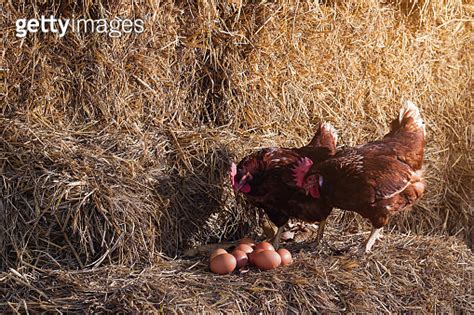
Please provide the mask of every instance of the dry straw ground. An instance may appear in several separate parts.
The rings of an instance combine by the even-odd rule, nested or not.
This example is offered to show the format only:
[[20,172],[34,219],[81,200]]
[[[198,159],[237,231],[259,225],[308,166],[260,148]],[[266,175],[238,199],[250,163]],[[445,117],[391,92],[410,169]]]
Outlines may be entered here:
[[[470,312],[474,309],[472,253],[455,239],[443,237],[439,239],[422,236],[387,235],[375,254],[364,257],[350,257],[346,254],[338,255],[326,247],[320,251],[314,251],[311,243],[302,243],[287,247],[296,255],[294,264],[271,272],[260,272],[254,269],[244,274],[218,276],[206,270],[206,261],[197,260],[159,261],[148,267],[133,269],[121,266],[109,266],[77,271],[47,270],[26,274],[13,271],[0,275],[3,291],[9,302],[4,309],[33,312],[48,311],[129,313],[146,312],[174,312],[186,314],[208,312],[259,312],[276,313],[327,312],[335,313],[354,312],[363,313],[410,312],[415,313]],[[339,237],[336,230],[332,230],[328,241],[342,247],[353,244],[354,235]]]
[[[0,163],[1,167],[0,234],[0,291],[9,297],[2,307],[41,309],[101,310],[111,308],[194,309],[273,310],[271,300],[283,310],[378,310],[417,307],[428,311],[457,309],[472,310],[472,252],[461,243],[473,246],[473,107],[471,103],[472,25],[473,6],[460,0],[426,1],[287,1],[275,3],[262,1],[151,1],[136,2],[116,1],[84,1],[81,6],[72,1],[19,1],[3,4],[1,26],[4,46],[0,66],[8,68],[0,112]],[[194,261],[169,261],[163,257],[179,257],[187,247],[258,232],[259,214],[234,199],[226,179],[229,163],[258,148],[273,145],[290,146],[301,145],[311,137],[315,125],[322,120],[331,121],[339,131],[341,144],[352,145],[382,136],[405,97],[418,104],[427,123],[426,165],[429,190],[414,210],[394,218],[387,236],[371,258],[362,258],[346,271],[340,257],[312,252],[308,244],[295,265],[285,270],[242,278],[238,276],[215,278],[200,264],[186,270]],[[145,32],[112,39],[97,33],[69,33],[63,38],[50,34],[30,34],[24,39],[15,37],[15,19],[43,15],[113,19],[114,16],[145,18]],[[328,243],[346,237],[349,230],[364,231],[367,227],[357,215],[335,213]],[[177,291],[161,292],[161,282],[168,283]],[[273,278],[293,277],[304,280],[271,282]],[[198,304],[192,292],[206,297]],[[410,244],[408,251],[399,251],[406,242]],[[450,240],[439,235],[455,235]],[[153,262],[153,267],[137,270]]]

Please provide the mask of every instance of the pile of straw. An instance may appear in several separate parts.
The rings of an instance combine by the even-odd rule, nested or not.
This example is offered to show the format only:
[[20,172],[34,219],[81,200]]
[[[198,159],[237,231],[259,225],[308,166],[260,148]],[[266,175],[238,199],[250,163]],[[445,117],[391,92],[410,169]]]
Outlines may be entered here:
[[[473,108],[471,103],[472,5],[458,0],[285,1],[281,3],[261,1],[84,1],[81,7],[72,1],[5,2],[0,9],[4,48],[0,57],[0,136],[0,296],[0,311],[87,311],[279,311],[382,312],[387,311],[472,312],[474,305],[472,291],[473,199]],[[357,257],[333,249],[358,243],[368,226],[358,215],[335,211],[328,229],[326,244],[315,252],[311,243],[296,243],[288,247],[297,255],[293,266],[263,273],[253,270],[241,275],[216,276],[208,272],[204,258],[184,259],[183,250],[204,243],[236,239],[244,235],[259,235],[263,216],[233,196],[226,176],[230,163],[259,148],[269,146],[300,146],[310,139],[318,121],[330,121],[339,131],[341,145],[355,145],[383,136],[404,99],[412,99],[420,108],[427,125],[426,165],[428,182],[426,194],[413,210],[395,217],[384,239],[374,247],[375,254]],[[110,19],[117,17],[144,20],[145,32],[114,38],[98,33],[30,34],[25,39],[14,36],[16,19],[39,17]]]
[[[386,235],[373,254],[363,257],[336,254],[326,246],[315,252],[309,243],[300,243],[287,247],[296,254],[294,264],[271,271],[262,272],[252,269],[243,274],[220,276],[211,273],[208,269],[206,260],[181,260],[156,262],[152,267],[131,268],[120,266],[111,266],[74,271],[40,270],[32,272],[10,271],[0,276],[0,293],[6,297],[8,303],[0,303],[0,311],[34,313],[47,311],[80,313],[111,312],[139,313],[146,312],[158,313],[165,312],[189,313],[216,312],[250,312],[289,313],[312,312],[336,313],[345,312],[369,313],[402,312],[453,313],[470,313],[474,308],[473,282],[474,266],[471,251],[456,238],[440,238],[409,235],[402,236]],[[340,238],[337,230],[329,229],[328,241],[346,243],[342,247],[362,238],[351,236]]]

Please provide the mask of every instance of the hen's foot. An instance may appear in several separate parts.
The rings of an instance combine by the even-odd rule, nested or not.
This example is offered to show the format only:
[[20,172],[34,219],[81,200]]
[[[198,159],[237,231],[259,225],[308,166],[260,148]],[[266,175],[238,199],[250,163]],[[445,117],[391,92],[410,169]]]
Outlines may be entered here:
[[370,253],[373,246],[376,241],[377,240],[381,238],[382,238],[381,231],[382,233],[383,228],[374,228],[373,226],[372,231],[368,239],[365,244],[365,253]]

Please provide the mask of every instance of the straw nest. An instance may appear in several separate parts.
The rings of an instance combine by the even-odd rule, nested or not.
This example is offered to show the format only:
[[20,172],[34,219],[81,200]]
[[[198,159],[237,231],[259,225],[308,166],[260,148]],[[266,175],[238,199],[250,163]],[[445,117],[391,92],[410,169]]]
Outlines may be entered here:
[[[113,265],[96,269],[84,269],[76,271],[40,270],[32,272],[10,271],[0,275],[0,291],[6,298],[6,302],[0,304],[0,310],[12,312],[94,312],[124,313],[149,312],[153,313],[252,312],[284,313],[319,312],[340,313],[344,312],[373,313],[397,312],[436,313],[470,313],[474,308],[473,282],[474,268],[472,252],[456,238],[387,234],[374,253],[363,257],[354,257],[347,255],[337,255],[325,245],[318,253],[311,249],[312,243],[296,243],[288,247],[295,255],[295,261],[292,265],[263,273],[251,268],[247,273],[218,276],[208,271],[206,259],[156,262],[152,267],[131,268]],[[336,229],[328,230],[327,239],[337,247],[344,247],[362,239],[353,235],[341,238]]]
[[[461,239],[472,247],[473,231],[472,211],[473,181],[471,80],[472,6],[461,1],[287,1],[280,3],[252,1],[145,1],[141,2],[117,1],[84,1],[82,7],[71,1],[20,1],[2,4],[4,49],[0,57],[2,69],[0,124],[0,254],[1,288],[12,308],[75,310],[197,309],[202,310],[378,310],[419,307],[428,311],[472,309],[472,296],[468,295],[472,278],[472,253],[461,244]],[[268,273],[218,277],[205,272],[199,261],[170,261],[162,257],[180,257],[187,247],[260,233],[261,214],[234,198],[226,178],[230,162],[264,146],[300,146],[310,138],[318,121],[330,121],[339,131],[341,145],[355,145],[384,135],[402,100],[409,98],[419,105],[427,125],[426,165],[429,189],[413,211],[395,217],[391,224],[391,230],[374,255],[358,260],[310,251],[309,244],[293,266]],[[98,33],[70,32],[62,39],[53,34],[30,34],[24,39],[15,37],[15,19],[42,15],[69,18],[143,18],[146,32],[113,38]],[[350,226],[361,231],[366,226],[358,215],[334,213],[341,229],[333,233],[342,237]],[[459,241],[439,236],[455,235]],[[410,232],[418,236],[399,236]],[[153,267],[135,269],[153,263]]]

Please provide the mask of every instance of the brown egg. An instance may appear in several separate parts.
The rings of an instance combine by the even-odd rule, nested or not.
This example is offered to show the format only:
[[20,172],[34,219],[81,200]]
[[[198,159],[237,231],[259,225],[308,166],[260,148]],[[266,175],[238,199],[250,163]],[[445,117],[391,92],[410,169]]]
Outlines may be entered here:
[[277,250],[277,253],[280,255],[281,259],[281,265],[283,266],[291,264],[293,261],[291,253],[286,249],[282,248],[281,248]]
[[246,253],[240,250],[236,249],[232,252],[232,255],[236,258],[237,264],[237,268],[240,268],[246,266],[248,263],[248,257]]
[[275,250],[273,246],[273,245],[268,242],[264,242],[266,241],[260,243],[255,246],[255,250],[257,249],[272,250],[274,251]]
[[210,263],[210,268],[212,272],[219,274],[226,274],[230,273],[236,268],[237,264],[236,258],[232,255],[227,253],[223,253],[213,258]]
[[248,254],[249,262],[250,264],[255,265],[255,263],[254,259],[255,255],[265,250],[261,248],[257,249],[256,249],[252,252]]
[[253,239],[246,237],[241,239],[237,242],[240,244],[247,244],[251,246],[254,246],[255,245],[255,241]]
[[217,256],[222,254],[227,253],[227,251],[221,248],[219,248],[215,250],[211,253],[210,258],[210,260],[214,260],[212,259]]
[[252,252],[253,252],[253,248],[250,245],[246,244],[241,244],[237,246],[236,245],[235,250],[239,250],[245,252],[247,254],[248,254]]
[[281,265],[281,258],[279,254],[275,251],[273,250],[264,250],[254,255],[253,259],[255,266],[262,270],[268,270],[276,268]]

